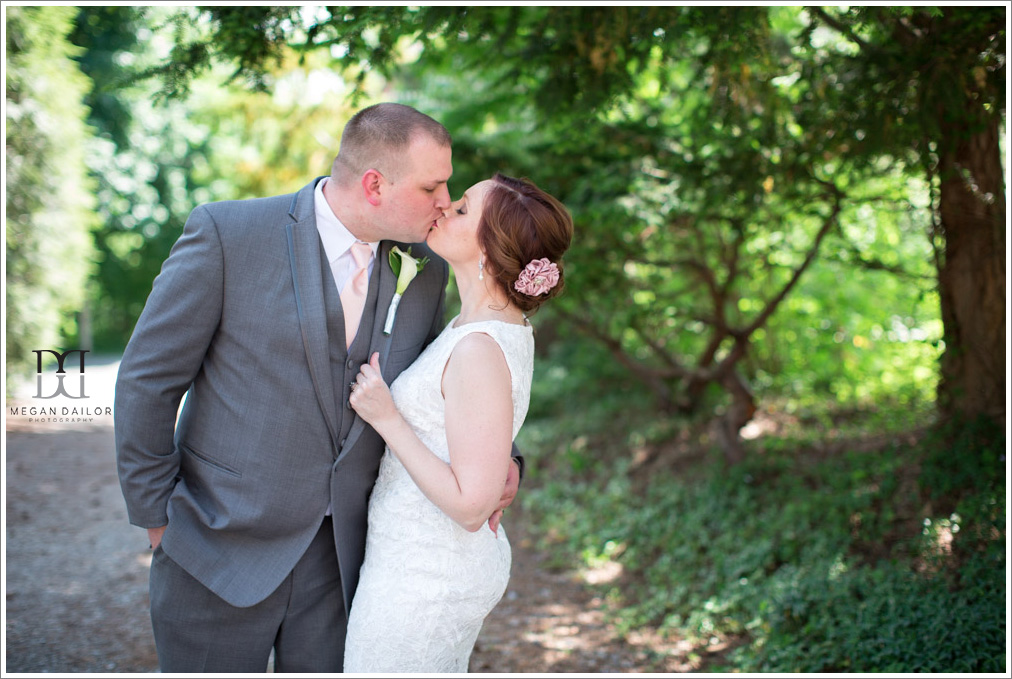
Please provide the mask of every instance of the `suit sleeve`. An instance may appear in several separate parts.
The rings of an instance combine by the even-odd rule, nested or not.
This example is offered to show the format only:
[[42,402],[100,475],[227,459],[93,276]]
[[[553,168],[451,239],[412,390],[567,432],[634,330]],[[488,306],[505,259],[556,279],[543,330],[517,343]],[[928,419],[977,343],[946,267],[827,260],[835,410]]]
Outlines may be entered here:
[[176,417],[181,400],[200,369],[221,317],[223,298],[223,255],[216,225],[207,208],[201,205],[192,212],[180,237],[155,280],[150,294],[122,358],[116,383],[114,418],[118,473],[131,523],[146,529],[167,525],[167,502],[174,486],[180,462],[174,443]]

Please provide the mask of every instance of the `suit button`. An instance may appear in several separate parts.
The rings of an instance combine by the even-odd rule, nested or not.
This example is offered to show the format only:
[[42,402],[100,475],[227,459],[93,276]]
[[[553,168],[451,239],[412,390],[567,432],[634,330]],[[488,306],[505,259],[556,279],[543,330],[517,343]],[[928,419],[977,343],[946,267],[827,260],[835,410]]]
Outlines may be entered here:
[[346,442],[346,439],[342,439],[339,446],[342,450]]
[[353,359],[349,358],[347,362],[347,367],[349,370],[354,369],[355,365],[355,361]]

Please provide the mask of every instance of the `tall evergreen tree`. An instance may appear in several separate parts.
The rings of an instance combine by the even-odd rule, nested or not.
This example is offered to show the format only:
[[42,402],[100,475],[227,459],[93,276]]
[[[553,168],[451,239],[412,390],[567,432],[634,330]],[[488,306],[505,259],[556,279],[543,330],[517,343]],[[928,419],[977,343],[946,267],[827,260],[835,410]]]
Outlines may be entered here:
[[815,53],[808,77],[821,84],[820,97],[826,105],[825,118],[851,147],[848,154],[870,158],[894,155],[926,174],[936,190],[932,236],[936,249],[937,277],[946,346],[940,365],[939,404],[944,416],[988,416],[997,422],[1005,416],[1007,344],[1006,325],[1006,200],[1000,141],[1006,113],[1006,7],[957,6],[892,8],[885,7],[813,8],[811,30],[824,25],[844,38],[845,49]]

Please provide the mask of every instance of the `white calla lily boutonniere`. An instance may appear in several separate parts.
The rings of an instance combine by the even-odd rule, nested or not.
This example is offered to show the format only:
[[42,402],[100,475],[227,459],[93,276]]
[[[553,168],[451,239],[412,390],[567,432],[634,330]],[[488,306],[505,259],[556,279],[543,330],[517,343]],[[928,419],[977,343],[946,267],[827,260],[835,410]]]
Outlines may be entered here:
[[387,312],[383,333],[387,336],[391,334],[399,303],[408,286],[415,277],[429,261],[428,256],[418,260],[412,256],[410,246],[407,252],[402,251],[398,246],[394,246],[389,253],[389,261],[392,271],[397,277],[395,292]]

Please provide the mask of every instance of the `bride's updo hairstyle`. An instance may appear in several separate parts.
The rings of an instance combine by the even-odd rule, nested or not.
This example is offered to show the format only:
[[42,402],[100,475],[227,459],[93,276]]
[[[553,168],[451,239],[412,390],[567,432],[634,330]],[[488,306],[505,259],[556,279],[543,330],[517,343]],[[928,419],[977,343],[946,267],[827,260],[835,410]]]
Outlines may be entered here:
[[501,286],[510,301],[525,313],[534,311],[546,301],[558,295],[564,287],[562,255],[569,248],[573,233],[572,217],[562,203],[527,180],[514,178],[498,173],[492,178],[494,184],[483,197],[483,210],[477,229],[477,240],[486,257],[485,272]]

